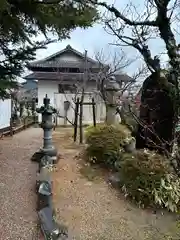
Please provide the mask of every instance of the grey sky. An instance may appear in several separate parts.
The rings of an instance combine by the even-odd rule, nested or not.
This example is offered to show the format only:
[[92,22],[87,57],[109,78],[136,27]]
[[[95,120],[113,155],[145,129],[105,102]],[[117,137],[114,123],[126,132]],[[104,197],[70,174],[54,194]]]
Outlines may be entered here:
[[[56,43],[52,44],[49,45],[46,50],[41,50],[37,51],[37,59],[41,59],[47,57],[47,56],[56,52],[66,47],[66,45],[70,44],[71,46],[79,51],[84,52],[85,49],[88,50],[88,54],[91,58],[92,57],[94,56],[95,52],[100,51],[103,47],[104,51],[104,52],[108,50],[109,51],[114,48],[112,47],[108,47],[108,44],[113,42],[115,40],[114,36],[109,35],[104,31],[103,26],[99,24],[95,24],[92,28],[89,28],[85,30],[81,29],[77,29],[71,33],[71,39],[65,40],[61,42]],[[162,53],[163,51],[164,53],[164,45],[162,41],[157,39],[152,40],[149,43],[150,48],[154,56]],[[143,61],[139,60],[138,61],[130,66],[125,71],[132,75],[141,64],[142,62]],[[131,59],[138,55],[135,49],[125,47],[123,50],[127,53],[127,58]],[[127,2],[128,1],[124,0],[122,1],[116,1],[115,5],[119,9],[123,9]],[[141,12],[142,10],[143,12],[143,6],[144,0],[137,0],[136,3],[136,8],[139,8]],[[167,60],[167,56],[163,54],[162,56],[161,54],[161,59],[164,64]],[[110,0],[106,0],[106,2],[113,2]],[[117,50],[118,52],[118,48],[116,48]]]

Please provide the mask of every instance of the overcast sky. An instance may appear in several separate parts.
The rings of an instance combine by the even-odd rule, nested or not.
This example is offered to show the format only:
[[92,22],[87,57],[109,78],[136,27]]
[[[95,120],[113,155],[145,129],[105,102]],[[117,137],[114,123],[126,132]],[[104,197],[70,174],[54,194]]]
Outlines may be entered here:
[[[79,28],[75,30],[71,33],[71,39],[65,40],[52,44],[49,45],[46,50],[41,50],[37,51],[37,58],[38,60],[46,57],[56,52],[61,50],[66,47],[69,43],[72,47],[79,51],[84,52],[84,50],[87,50],[90,57],[94,56],[95,52],[100,51],[104,48],[104,53],[108,48],[108,52],[111,51],[112,47],[108,47],[108,44],[114,42],[115,40],[114,36],[109,35],[104,31],[103,26],[99,24],[95,24],[92,28],[89,28],[85,30]],[[164,45],[162,41],[155,39],[150,42],[149,45],[153,55],[157,55],[163,52],[164,52]],[[140,59],[126,69],[124,70],[130,75],[132,75],[141,64],[141,63]],[[137,53],[135,49],[125,47],[123,50],[127,53],[127,58],[131,59],[136,57]],[[126,0],[122,0],[122,1],[117,0],[118,4],[116,2],[115,5],[118,9],[123,9],[127,3],[127,1]],[[142,10],[143,12],[143,4],[144,0],[137,0],[136,3],[136,7]],[[167,58],[164,54],[160,56],[163,63],[166,63],[167,59]],[[111,0],[107,0],[108,3],[108,1],[112,3],[112,1]],[[40,38],[41,40],[41,35]]]

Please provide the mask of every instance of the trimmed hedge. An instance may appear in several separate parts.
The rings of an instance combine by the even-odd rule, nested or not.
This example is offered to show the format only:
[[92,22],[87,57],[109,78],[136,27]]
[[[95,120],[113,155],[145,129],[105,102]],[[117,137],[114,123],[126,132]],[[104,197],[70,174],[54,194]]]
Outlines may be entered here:
[[117,126],[102,124],[100,124],[95,127],[91,126],[87,127],[85,134],[86,140],[86,142],[88,145],[86,149],[87,156],[89,157],[90,161],[92,161],[95,163],[100,164],[106,167],[114,168],[115,162],[120,158],[123,151],[123,147],[125,143],[125,139],[130,137],[132,135],[131,134],[127,127],[121,124]]

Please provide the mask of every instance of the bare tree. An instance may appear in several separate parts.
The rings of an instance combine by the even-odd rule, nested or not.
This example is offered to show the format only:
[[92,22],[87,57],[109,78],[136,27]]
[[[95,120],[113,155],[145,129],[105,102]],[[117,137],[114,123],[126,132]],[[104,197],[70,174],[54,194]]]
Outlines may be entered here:
[[[101,98],[102,98],[105,104],[106,108],[106,119],[108,115],[112,119],[111,120],[106,122],[114,123],[115,121],[116,113],[118,113],[122,119],[123,116],[119,108],[120,106],[119,102],[114,101],[114,110],[113,110],[111,105],[111,110],[109,107],[110,104],[113,105],[109,102],[108,93],[106,90],[106,87],[111,80],[112,79],[117,82],[119,90],[118,91],[117,98],[120,100],[124,93],[125,92],[130,92],[130,88],[138,82],[139,78],[144,76],[147,72],[148,71],[147,67],[143,66],[140,67],[131,77],[126,74],[125,72],[127,68],[128,67],[137,60],[135,59],[128,59],[126,53],[121,49],[120,51],[117,47],[113,50],[115,51],[105,52],[102,48],[101,51],[95,53],[95,58],[99,63],[99,71],[97,79],[97,90],[99,90]],[[110,109],[110,113],[108,114],[108,113]]]
[[127,5],[123,11],[117,8],[113,5],[109,5],[105,2],[98,0],[88,0],[93,4],[104,7],[107,11],[107,13],[103,18],[106,30],[116,38],[115,44],[118,46],[130,46],[134,48],[143,56],[144,60],[148,67],[149,71],[154,72],[161,73],[161,64],[159,58],[156,56],[153,57],[148,45],[149,41],[152,39],[160,37],[160,39],[164,42],[171,67],[171,75],[173,84],[169,82],[164,79],[164,83],[165,87],[174,89],[175,96],[174,97],[175,101],[174,102],[175,115],[174,122],[176,123],[178,118],[179,112],[179,88],[180,68],[180,64],[179,46],[176,41],[175,36],[173,32],[173,25],[179,16],[179,4],[177,0],[143,0],[145,10],[140,12],[130,1]]
[[[112,77],[117,73],[123,72],[125,69],[137,59],[128,60],[125,53],[123,51],[119,52],[117,47],[112,49],[116,50],[113,52],[111,51],[108,53],[103,50],[96,52],[95,57],[96,60],[99,64],[98,72],[92,72],[90,68],[89,69],[89,65],[85,60],[80,71],[79,76],[79,80],[75,75],[74,81],[72,86],[72,82],[65,81],[67,78],[66,74],[69,75],[69,72],[60,73],[59,71],[60,66],[57,68],[53,68],[56,79],[58,77],[61,88],[60,90],[64,95],[67,101],[69,101],[69,107],[75,110],[75,103],[78,96],[81,101],[84,101],[84,95],[87,83],[91,78],[96,79],[97,85],[97,89],[94,90],[99,92],[107,107],[107,97],[105,87],[111,77]],[[142,74],[146,72],[144,67],[142,67],[130,78],[125,81],[117,80],[120,85],[120,96],[133,85],[138,79]],[[64,123],[68,122],[73,125],[74,124],[71,119],[69,119],[67,115],[67,111],[64,111],[64,113],[58,112],[57,116],[64,119]],[[74,95],[73,99],[69,99],[68,93]],[[66,90],[66,85],[63,84],[68,85]],[[80,114],[77,115],[80,117]],[[73,78],[73,72],[72,75]],[[116,107],[115,110],[116,113]]]
[[[106,12],[103,16],[103,21],[107,32],[113,36],[115,40],[114,44],[119,47],[126,46],[131,47],[137,50],[143,58],[150,72],[156,75],[162,88],[167,90],[170,93],[173,106],[173,122],[172,135],[175,140],[175,128],[178,123],[178,118],[180,111],[180,94],[179,90],[180,76],[180,55],[179,51],[180,47],[174,34],[178,32],[173,30],[178,27],[179,11],[179,0],[145,0],[141,2],[142,4],[140,9],[131,2],[128,3],[124,9],[118,8],[113,4],[112,5],[100,0],[89,0],[91,3],[104,8]],[[169,70],[169,79],[167,79],[161,68],[162,64],[160,57],[155,54],[154,55],[149,43],[154,40],[160,39],[164,44],[169,63],[171,67]]]

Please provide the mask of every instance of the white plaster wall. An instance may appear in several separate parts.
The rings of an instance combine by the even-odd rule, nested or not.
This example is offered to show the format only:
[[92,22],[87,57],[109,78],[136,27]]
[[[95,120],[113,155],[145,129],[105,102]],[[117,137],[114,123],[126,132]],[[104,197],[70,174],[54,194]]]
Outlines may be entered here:
[[6,99],[3,101],[4,100],[0,100],[0,129],[2,129],[10,126],[11,110],[11,99]]
[[[61,82],[55,81],[49,81],[45,80],[43,81],[39,81],[38,84],[38,107],[41,107],[43,104],[43,99],[47,93],[48,98],[50,98],[50,102],[52,106],[56,108],[60,113],[61,116],[64,116],[64,101],[70,101],[71,105],[70,109],[68,111],[68,119],[72,122],[74,122],[74,113],[75,105],[73,99],[76,96],[73,94],[59,94],[58,91],[58,84]],[[93,92],[96,88],[94,84],[91,84],[86,87],[85,91],[89,93],[91,92],[91,94],[86,94],[84,98],[84,102],[91,102],[92,97],[96,98],[95,99],[96,105],[96,118],[97,122],[103,121],[105,118],[105,106],[102,100],[97,93]],[[85,105],[83,108],[83,123],[85,124],[89,124],[93,123],[92,106],[93,105]],[[58,125],[64,124],[64,119],[62,118],[58,118]],[[41,117],[40,113],[38,119],[40,123],[41,121]],[[80,93],[79,98],[81,95]],[[69,124],[71,123],[66,123]]]
[[[54,107],[55,107],[54,97],[54,93],[57,93],[58,89],[58,82],[54,81],[48,81],[44,80],[46,81],[40,80],[42,81],[38,81],[38,107],[41,107],[43,104],[43,100],[46,94],[47,94],[47,95],[50,100],[50,104]],[[39,114],[38,119],[40,123],[41,121],[41,114]]]
[[[58,110],[61,116],[65,116],[64,107],[64,101],[67,101],[67,99],[70,103],[70,107],[67,113],[67,116],[69,120],[73,123],[74,121],[74,114],[75,104],[73,99],[78,97],[81,98],[81,94],[79,94],[75,96],[75,94],[55,94],[55,102],[56,102],[55,106],[57,110]],[[92,97],[94,97],[96,105],[95,106],[96,122],[100,122],[104,121],[106,116],[106,112],[105,105],[99,95],[100,94],[94,93],[86,93],[84,97],[84,102],[92,102]],[[83,108],[83,124],[92,124],[93,122],[93,112],[92,105],[84,105]],[[62,118],[58,118],[58,125],[63,125],[64,123],[64,119]],[[67,122],[67,124],[70,124],[70,122]]]

